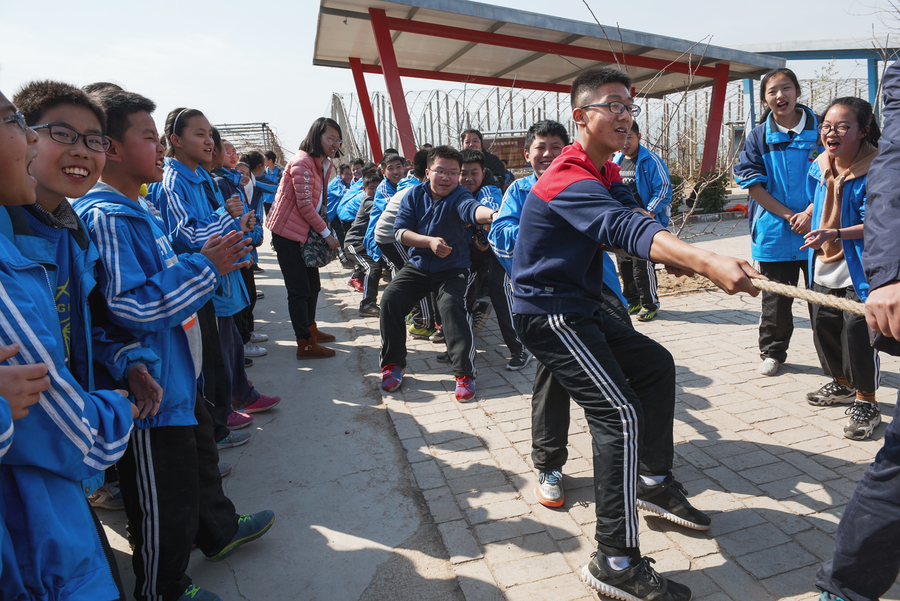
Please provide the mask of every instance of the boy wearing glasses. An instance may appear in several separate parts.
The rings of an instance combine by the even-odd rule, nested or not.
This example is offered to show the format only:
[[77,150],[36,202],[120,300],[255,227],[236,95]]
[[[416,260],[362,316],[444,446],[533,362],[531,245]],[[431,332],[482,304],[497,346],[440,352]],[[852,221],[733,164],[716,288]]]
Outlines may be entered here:
[[[668,225],[669,220],[672,190],[668,169],[660,157],[642,145],[638,123],[634,120],[623,149],[612,160],[620,166],[620,175],[624,183],[629,186],[638,204],[651,213],[664,228]],[[617,255],[617,259],[630,315],[639,312],[638,321],[650,321],[656,317],[660,306],[659,298],[657,294],[657,277],[653,263],[641,259]]]
[[401,202],[394,224],[395,240],[409,248],[409,261],[393,279],[383,294],[380,314],[382,383],[382,390],[392,392],[400,387],[406,360],[406,336],[404,318],[420,300],[433,291],[442,317],[447,349],[456,381],[455,397],[459,401],[469,400],[475,395],[474,341],[470,319],[465,307],[466,290],[470,284],[469,225],[491,223],[495,212],[476,201],[466,189],[459,185],[462,157],[459,151],[449,146],[438,146],[429,151],[425,182],[413,187]]
[[660,577],[640,552],[638,507],[689,528],[708,529],[710,518],[691,506],[672,474],[675,371],[673,358],[662,346],[602,312],[603,246],[623,249],[631,255],[664,263],[676,274],[702,273],[730,293],[741,291],[758,294],[747,276],[759,276],[748,263],[691,247],[666,231],[658,222],[623,205],[610,194],[609,156],[624,147],[634,116],[640,112],[628,91],[632,82],[627,74],[609,67],[584,70],[572,84],[573,121],[579,126],[576,142],[563,151],[536,182],[524,202],[513,258],[514,323],[523,343],[583,409],[593,438],[597,551],[581,573],[586,582],[611,597],[687,601],[692,597],[689,588]]
[[[93,390],[92,360],[122,374],[136,357],[129,348],[117,364],[115,353],[123,346],[108,340],[92,341],[87,296],[94,286],[93,267],[98,254],[65,196],[82,194],[96,181],[104,164],[108,142],[104,136],[105,114],[80,89],[46,80],[27,85],[16,96],[24,114],[23,122],[2,124],[4,128],[22,127],[25,121],[35,127],[18,134],[36,147],[36,156],[27,164],[31,190],[23,191],[14,180],[5,183],[14,191],[1,194],[0,204],[7,205],[9,227],[5,233],[15,240],[15,248],[3,237],[0,264],[0,345],[18,345],[19,353],[8,360],[11,365],[45,363],[50,385],[27,416],[16,423],[17,435],[0,468],[0,514],[8,530],[16,561],[5,561],[0,586],[0,598],[124,599],[116,564],[102,529],[83,495],[86,481],[102,484],[102,473],[122,456],[139,409],[127,401],[127,391]],[[13,107],[0,95],[4,114]],[[153,399],[147,399],[143,411],[152,411]]]

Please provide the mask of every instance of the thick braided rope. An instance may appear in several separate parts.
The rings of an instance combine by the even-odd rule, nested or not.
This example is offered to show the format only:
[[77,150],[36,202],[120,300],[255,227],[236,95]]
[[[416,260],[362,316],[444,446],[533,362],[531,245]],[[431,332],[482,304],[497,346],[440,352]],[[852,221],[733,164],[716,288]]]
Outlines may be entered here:
[[768,280],[750,279],[755,287],[761,290],[806,301],[812,303],[837,309],[861,316],[865,316],[864,304],[838,297],[795,287]]

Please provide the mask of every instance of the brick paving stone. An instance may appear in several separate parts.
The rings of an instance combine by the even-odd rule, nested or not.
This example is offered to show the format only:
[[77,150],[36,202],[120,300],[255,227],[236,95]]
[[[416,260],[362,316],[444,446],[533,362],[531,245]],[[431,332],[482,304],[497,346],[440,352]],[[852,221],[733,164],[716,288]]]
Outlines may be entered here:
[[520,516],[530,513],[529,505],[520,499],[511,499],[465,510],[467,518],[471,524],[476,524],[501,519]]
[[461,519],[463,517],[455,500],[447,487],[423,491],[423,495],[428,503],[429,509],[435,522],[439,523]]
[[425,490],[443,487],[446,483],[440,469],[434,460],[421,462],[411,464],[411,468],[415,477],[416,482],[420,489]]
[[522,559],[506,563],[495,565],[493,569],[498,582],[505,587],[510,587],[520,584],[539,581],[556,576],[571,574],[571,570],[568,564],[560,554],[552,554]]
[[467,524],[463,519],[439,524],[437,526],[449,555],[451,563],[455,564],[481,558],[482,553]]
[[537,582],[524,584],[512,587],[505,591],[506,601],[592,601],[596,598],[591,594],[590,589],[573,573],[558,576]]
[[497,585],[493,575],[484,560],[477,560],[459,564],[453,566],[459,584],[467,601],[503,601],[504,597],[500,589]]
[[514,561],[537,555],[545,555],[559,552],[557,547],[547,533],[544,531],[484,545],[484,555],[487,562],[493,565]]
[[742,476],[756,484],[763,484],[777,480],[791,478],[796,479],[800,477],[806,478],[807,476],[791,464],[781,461],[779,462],[754,468],[746,469],[741,471]]
[[723,464],[739,473],[743,470],[769,464],[778,462],[777,457],[764,450],[759,450],[721,458]]
[[485,522],[474,526],[475,535],[482,545],[494,542],[507,540],[532,534],[542,532],[546,532],[544,525],[540,522],[536,520],[530,515],[524,515],[515,518]]
[[819,598],[819,591],[814,587],[815,575],[819,565],[815,565],[800,568],[762,580],[761,584],[772,593],[774,598],[782,600],[798,598],[811,600]]
[[789,542],[785,544],[737,557],[736,561],[758,579],[763,579],[801,567],[818,563],[816,558],[795,542]]
[[733,557],[737,557],[790,542],[791,538],[769,523],[763,523],[716,538],[719,545]]
[[[723,590],[731,594],[725,595],[725,599],[738,599],[744,601],[772,601],[773,597],[758,583],[756,579],[745,571],[736,563],[721,556],[711,556],[700,558],[694,562],[694,567],[700,570]],[[710,595],[710,599],[716,597]]]
[[461,493],[456,495],[457,502],[463,510],[480,507],[503,501],[508,501],[520,499],[520,493],[507,483],[504,483],[500,486],[488,489],[480,489]]
[[498,487],[507,484],[508,480],[505,474],[500,469],[493,469],[468,476],[447,480],[446,483],[453,494],[458,495],[468,492],[479,491]]
[[808,551],[812,553],[821,561],[826,561],[831,559],[834,551],[834,540],[833,536],[817,529],[812,529],[794,535],[794,539]]

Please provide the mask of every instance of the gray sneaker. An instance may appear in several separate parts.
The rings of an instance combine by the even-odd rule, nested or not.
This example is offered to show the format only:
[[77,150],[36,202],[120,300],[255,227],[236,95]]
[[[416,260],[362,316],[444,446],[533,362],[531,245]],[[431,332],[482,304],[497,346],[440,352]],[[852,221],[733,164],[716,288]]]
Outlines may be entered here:
[[870,437],[875,429],[881,422],[881,415],[880,410],[877,405],[869,402],[857,400],[844,413],[851,416],[843,431],[845,437],[855,440],[864,440]]
[[249,432],[243,431],[230,431],[226,437],[217,443],[217,448],[220,449],[231,448],[243,445],[249,441],[251,436]]
[[822,386],[819,390],[807,394],[806,397],[809,404],[817,406],[827,406],[837,404],[849,404],[853,403],[856,397],[856,390],[840,384],[834,380]]
[[481,300],[476,302],[472,312],[472,327],[473,335],[477,335],[485,326],[492,309],[492,305],[487,301]]
[[517,371],[526,367],[532,357],[530,352],[523,348],[520,352],[513,356],[508,363],[506,369],[510,371]]
[[560,469],[553,469],[539,472],[539,480],[535,490],[535,494],[538,501],[543,505],[549,507],[559,507],[563,505],[564,501],[564,493],[562,485],[562,473]]

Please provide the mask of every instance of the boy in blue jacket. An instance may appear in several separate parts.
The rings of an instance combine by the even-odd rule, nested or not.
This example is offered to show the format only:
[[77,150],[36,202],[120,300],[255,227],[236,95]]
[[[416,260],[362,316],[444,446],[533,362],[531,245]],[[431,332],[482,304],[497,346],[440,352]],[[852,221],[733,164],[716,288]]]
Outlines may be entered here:
[[165,392],[158,413],[139,419],[119,468],[125,507],[135,542],[133,564],[136,580],[134,595],[137,599],[196,600],[212,601],[220,598],[193,585],[185,572],[194,543],[212,561],[222,560],[242,544],[262,536],[275,520],[271,511],[240,517],[222,490],[212,421],[198,388],[201,352],[195,313],[211,298],[223,274],[246,265],[247,241],[237,232],[210,237],[197,254],[175,255],[162,222],[150,214],[139,193],[141,184],[161,180],[163,169],[162,149],[151,114],[156,106],[149,100],[134,93],[111,91],[95,96],[107,111],[111,144],[100,184],[73,204],[100,251],[103,266],[99,282],[110,321],[132,332],[158,359],[158,379]]
[[[21,601],[33,599],[88,600],[112,600],[121,598],[112,568],[105,556],[101,537],[80,484],[115,463],[124,453],[138,408],[128,402],[125,390],[84,391],[69,370],[58,312],[45,268],[24,257],[4,234],[0,241],[0,346],[17,345],[16,354],[3,360],[6,365],[43,364],[49,378],[49,387],[40,394],[40,400],[16,425],[17,436],[8,448],[0,470],[0,517],[9,535],[3,534],[3,569],[0,578],[0,598]],[[0,205],[33,204],[37,182],[29,171],[35,163],[37,141],[40,134],[27,128],[25,117],[0,93],[0,175],[5,183],[0,192]],[[72,162],[51,166],[54,176],[61,178],[72,174]],[[10,234],[9,221],[4,222],[3,233]]]
[[379,316],[380,312],[377,302],[378,287],[382,276],[382,263],[372,258],[367,251],[365,245],[365,236],[369,223],[375,197],[384,180],[382,173],[376,170],[369,170],[364,176],[364,189],[366,196],[360,206],[352,226],[345,234],[344,243],[346,252],[353,262],[364,271],[363,288],[363,298],[359,306],[359,313],[363,316]]
[[[620,166],[620,175],[624,183],[629,186],[634,197],[642,207],[648,211],[664,227],[668,227],[672,193],[671,183],[667,167],[659,156],[642,145],[639,125],[634,121],[623,150],[615,155],[613,161]],[[657,292],[658,284],[655,267],[651,262],[623,255],[616,255],[630,314],[639,313],[637,319],[641,321],[650,321],[657,316],[660,304]]]
[[395,277],[384,292],[380,314],[382,383],[383,390],[392,392],[401,386],[403,369],[406,365],[406,334],[403,319],[425,295],[432,291],[436,293],[437,305],[442,317],[446,343],[456,381],[456,400],[463,401],[471,399],[475,392],[474,341],[469,317],[465,307],[465,294],[470,281],[469,237],[468,225],[491,224],[494,211],[478,203],[465,188],[458,185],[462,159],[460,152],[450,146],[438,146],[429,151],[425,182],[414,187],[401,203],[394,225],[395,237],[400,244],[410,247],[410,261]]
[[675,370],[673,358],[662,346],[598,310],[602,305],[603,245],[625,250],[628,254],[663,263],[679,274],[701,273],[731,293],[742,291],[758,294],[747,276],[759,276],[747,263],[694,248],[668,233],[657,221],[627,207],[612,196],[608,157],[623,147],[634,117],[640,110],[630,95],[631,77],[615,68],[585,69],[572,84],[573,121],[579,126],[576,142],[563,151],[532,188],[524,203],[513,260],[514,321],[521,340],[584,410],[593,440],[597,551],[581,572],[586,582],[610,597],[689,601],[690,589],[659,576],[640,552],[638,506],[690,529],[708,529],[711,518],[692,507],[672,473]]

